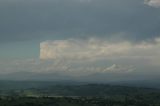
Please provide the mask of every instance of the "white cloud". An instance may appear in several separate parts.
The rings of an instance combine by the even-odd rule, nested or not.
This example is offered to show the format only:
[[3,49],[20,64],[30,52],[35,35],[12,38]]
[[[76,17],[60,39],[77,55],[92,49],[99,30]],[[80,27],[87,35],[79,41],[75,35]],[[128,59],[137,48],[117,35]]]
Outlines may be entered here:
[[[76,76],[85,75],[89,75],[95,73],[106,73],[104,74],[111,73],[124,73],[137,72],[137,70],[150,71],[146,69],[148,69],[151,67],[157,66],[159,65],[160,57],[160,38],[155,38],[154,42],[143,41],[136,44],[128,41],[125,41],[113,42],[106,39],[91,38],[87,40],[77,39],[60,40],[48,41],[41,42],[40,47],[40,59],[43,61],[50,61],[54,63],[47,66],[43,67],[43,70],[50,71],[54,71],[61,72],[64,74]],[[114,64],[112,65],[109,64]]]
[[160,7],[160,0],[145,0],[144,3],[150,6],[156,7]]
[[113,65],[104,69],[103,72],[131,72],[135,70],[135,67],[131,66],[125,66],[114,64]]
[[109,42],[98,39],[92,39],[94,38],[87,40],[77,40],[73,39],[65,40],[47,41],[42,42],[40,45],[41,50],[40,51],[40,58],[43,59],[58,59],[62,58],[69,59],[92,59],[94,58],[107,56],[124,54],[124,51],[128,51],[130,47],[130,44],[128,42],[124,42],[116,44],[110,44]]
[[42,42],[40,45],[40,59],[62,59],[81,60],[96,60],[100,58],[121,57],[125,56],[130,57],[144,57],[144,56],[148,57],[155,56],[159,55],[160,51],[159,52],[160,42],[157,37],[157,39],[155,39],[155,43],[153,43],[145,42],[145,41],[138,44],[132,44],[131,42],[125,41],[113,43],[114,42],[108,42],[110,41],[94,38],[92,38],[88,40],[80,40],[74,39],[64,40],[46,41]]
[[14,72],[25,72],[50,73],[58,73],[62,75],[65,75],[73,77],[78,76],[87,76],[100,73],[102,75],[109,75],[113,74],[118,75],[118,74],[123,75],[131,75],[139,72],[140,73],[146,73],[146,71],[155,70],[154,67],[159,67],[160,55],[160,38],[156,38],[153,42],[146,42],[146,41],[135,44],[128,41],[125,41],[113,42],[106,39],[91,38],[87,40],[77,39],[57,40],[49,41],[45,41],[40,43],[40,60],[38,59],[32,59],[16,61],[11,61],[13,62],[7,61],[8,62],[1,64],[0,62],[1,69],[3,69],[5,73]]
[[70,60],[72,61],[65,60],[47,61],[43,61],[31,59],[27,59],[29,60],[23,60],[7,61],[7,65],[9,65],[9,67],[4,66],[4,64],[0,67],[2,68],[4,72],[2,73],[1,71],[1,74],[13,73],[22,72],[20,73],[27,72],[33,72],[39,74],[39,73],[44,74],[49,73],[57,73],[61,75],[65,75],[69,76],[74,77],[86,76],[94,74],[105,74],[107,75],[108,73],[117,74],[122,74],[129,73],[135,70],[135,67],[130,65],[128,65],[114,64],[110,66],[106,61],[102,63],[105,65],[97,65],[101,62],[91,62],[87,63],[86,61],[77,61],[77,62]]

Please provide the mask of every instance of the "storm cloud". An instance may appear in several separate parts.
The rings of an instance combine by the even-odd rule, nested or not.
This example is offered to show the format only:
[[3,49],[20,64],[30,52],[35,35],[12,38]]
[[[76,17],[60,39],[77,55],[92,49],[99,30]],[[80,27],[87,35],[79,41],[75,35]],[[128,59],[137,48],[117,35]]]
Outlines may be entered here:
[[[145,5],[143,0],[119,0],[121,1],[113,0],[44,0],[35,0],[31,1],[21,0],[0,0],[0,17],[1,15],[0,22],[0,42],[11,42],[28,40],[39,39],[44,39],[42,40],[51,39],[58,39],[79,38],[100,37],[110,38],[115,37],[119,37],[132,40],[133,41],[138,41],[155,38],[159,36],[160,32],[159,28],[160,26],[160,15],[159,13],[160,9],[154,9],[149,7]],[[147,2],[148,4],[152,3],[152,0]],[[153,0],[153,2],[157,0]]]

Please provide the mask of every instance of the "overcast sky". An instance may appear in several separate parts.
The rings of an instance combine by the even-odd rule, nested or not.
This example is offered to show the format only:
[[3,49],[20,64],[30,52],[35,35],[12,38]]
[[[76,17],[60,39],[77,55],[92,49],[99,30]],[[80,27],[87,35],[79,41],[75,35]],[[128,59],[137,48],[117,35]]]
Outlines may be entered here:
[[121,77],[128,76],[127,78],[131,76],[132,79],[136,77],[141,78],[154,78],[154,75],[160,75],[160,8],[160,0],[0,0],[0,73],[2,74],[6,73],[23,72],[58,73],[69,76],[88,76],[99,73],[109,75],[119,74]]

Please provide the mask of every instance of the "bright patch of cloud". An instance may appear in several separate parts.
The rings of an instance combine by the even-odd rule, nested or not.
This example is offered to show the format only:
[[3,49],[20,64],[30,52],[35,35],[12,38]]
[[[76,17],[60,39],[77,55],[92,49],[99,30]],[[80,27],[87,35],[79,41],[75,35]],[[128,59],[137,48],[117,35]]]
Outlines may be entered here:
[[100,57],[110,56],[115,55],[121,55],[126,53],[123,51],[128,51],[130,47],[130,44],[128,42],[124,42],[115,44],[110,44],[109,42],[98,39],[80,40],[70,39],[68,40],[63,40],[49,41],[45,41],[40,44],[40,58],[43,59],[58,59],[62,58],[69,59],[92,59]]
[[145,0],[144,3],[150,6],[156,7],[160,7],[160,0]]
[[103,72],[131,72],[135,70],[136,69],[132,66],[125,66],[114,64],[113,65],[104,69]]
[[147,42],[142,42],[138,44],[133,44],[127,41],[118,42],[114,43],[104,40],[100,39],[92,38],[88,40],[80,40],[74,39],[64,40],[46,41],[42,42],[40,45],[40,59],[68,59],[79,60],[83,59],[85,60],[90,59],[94,60],[101,58],[117,57],[124,56],[132,57],[149,56],[154,56],[159,55],[160,51],[159,52],[160,42],[158,39],[155,39],[155,44]]

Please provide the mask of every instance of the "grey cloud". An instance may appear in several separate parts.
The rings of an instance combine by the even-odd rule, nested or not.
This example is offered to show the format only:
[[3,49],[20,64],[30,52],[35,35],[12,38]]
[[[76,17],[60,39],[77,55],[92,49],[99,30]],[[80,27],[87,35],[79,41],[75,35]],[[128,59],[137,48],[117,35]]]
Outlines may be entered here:
[[0,42],[21,41],[23,40],[38,39],[42,38],[47,39],[60,39],[74,37],[88,37],[92,36],[107,37],[114,37],[114,33],[119,33],[123,32],[126,33],[125,38],[133,40],[141,40],[153,38],[159,36],[160,30],[159,31],[160,23],[160,18],[159,9],[153,9],[148,6],[144,5],[143,0],[123,0],[119,1],[115,0],[93,0],[89,2],[78,2],[81,0],[35,0],[31,1],[21,0],[0,0],[0,17],[1,15],[0,22]]
[[160,0],[145,0],[144,3],[150,6],[157,7],[157,8],[160,7]]

